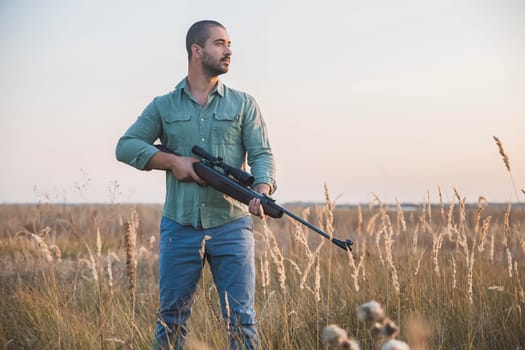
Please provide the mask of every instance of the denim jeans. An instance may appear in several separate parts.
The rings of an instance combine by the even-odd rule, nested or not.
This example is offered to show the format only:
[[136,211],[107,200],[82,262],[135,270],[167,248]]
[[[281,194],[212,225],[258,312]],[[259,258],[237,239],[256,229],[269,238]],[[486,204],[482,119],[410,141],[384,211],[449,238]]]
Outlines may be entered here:
[[[197,286],[204,264],[208,262],[221,301],[222,314],[228,325],[231,350],[250,350],[258,348],[254,305],[255,278],[253,224],[250,215],[219,227],[207,229],[196,229],[191,226],[183,226],[164,216],[161,221],[160,244],[160,303],[155,332],[155,349],[183,349],[187,333],[186,324],[190,316]],[[206,235],[212,237],[205,244],[205,252],[202,258],[200,253],[202,241]],[[227,304],[224,296],[228,297]]]

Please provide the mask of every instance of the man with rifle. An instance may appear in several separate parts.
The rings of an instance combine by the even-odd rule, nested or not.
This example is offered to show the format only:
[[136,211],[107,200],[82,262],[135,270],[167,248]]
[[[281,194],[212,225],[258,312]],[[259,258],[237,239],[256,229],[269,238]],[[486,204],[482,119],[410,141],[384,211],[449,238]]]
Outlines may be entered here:
[[[247,206],[209,187],[195,172],[194,165],[198,160],[192,156],[192,148],[196,145],[235,168],[241,168],[248,164],[254,177],[253,188],[258,194],[271,194],[276,189],[274,162],[265,124],[257,104],[251,95],[226,87],[217,77],[228,71],[232,53],[227,31],[219,22],[205,20],[192,24],[185,39],[188,56],[188,74],[171,93],[155,98],[119,140],[116,150],[117,159],[141,170],[157,169],[166,171],[166,196],[160,228],[160,303],[155,334],[155,348],[160,349],[182,349],[187,332],[186,324],[191,312],[197,284],[200,278],[204,262],[208,261],[221,301],[222,310],[229,332],[231,349],[258,349],[255,315],[253,306],[255,285],[254,244],[251,214],[263,216],[259,198],[251,199]],[[153,144],[158,138],[167,152],[160,151]],[[205,252],[201,255],[201,245],[205,241]]]

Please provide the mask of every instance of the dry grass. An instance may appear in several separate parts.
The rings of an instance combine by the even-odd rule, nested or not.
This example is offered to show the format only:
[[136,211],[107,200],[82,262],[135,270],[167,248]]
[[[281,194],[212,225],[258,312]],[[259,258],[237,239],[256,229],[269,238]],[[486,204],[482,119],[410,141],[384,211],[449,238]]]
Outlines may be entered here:
[[[469,205],[456,190],[453,203],[430,205],[430,201],[416,207],[404,208],[398,203],[390,207],[376,198],[370,206],[348,207],[312,206],[307,210],[296,208],[308,220],[332,232],[339,238],[352,238],[356,243],[351,256],[314,233],[288,219],[262,221],[255,218],[258,275],[256,304],[260,335],[261,349],[324,349],[320,330],[331,324],[337,324],[365,349],[375,349],[370,329],[356,315],[356,307],[372,299],[377,300],[400,330],[396,336],[416,349],[482,349],[503,348],[514,349],[525,346],[525,295],[524,291],[525,215],[524,207],[483,203]],[[0,345],[7,349],[34,348],[57,349],[146,349],[151,347],[158,297],[158,249],[151,236],[157,237],[161,206],[120,206],[73,205],[57,206],[42,204],[38,205],[0,205],[0,260],[1,266]],[[209,272],[206,268],[189,327],[193,343],[219,349],[227,347],[226,326],[220,318],[219,302]]]

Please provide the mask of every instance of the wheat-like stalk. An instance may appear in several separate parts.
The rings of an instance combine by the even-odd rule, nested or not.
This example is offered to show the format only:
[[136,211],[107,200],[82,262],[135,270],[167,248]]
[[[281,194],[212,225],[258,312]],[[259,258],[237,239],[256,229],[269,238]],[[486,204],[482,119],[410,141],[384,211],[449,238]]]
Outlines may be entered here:
[[486,200],[484,197],[480,196],[478,199],[478,207],[475,215],[474,222],[475,226],[474,227],[474,232],[477,234],[479,231],[479,225],[481,217],[481,215],[487,204]]
[[452,239],[452,229],[454,224],[453,219],[454,206],[455,206],[454,202],[452,202],[449,204],[449,208],[447,216],[447,228],[448,238],[451,239]]
[[201,242],[201,247],[199,251],[200,258],[203,259],[204,259],[206,245],[206,241],[211,239],[212,237],[208,235],[205,235]]
[[364,221],[363,218],[363,214],[362,209],[360,204],[358,204],[357,208],[358,224],[357,231],[358,235],[361,235],[362,233],[363,225]]
[[290,258],[286,258],[285,256],[284,261],[286,261],[291,265],[298,275],[298,276],[302,276],[302,271],[298,264],[293,260]]
[[473,305],[473,274],[474,256],[475,250],[472,250],[470,256],[471,257],[467,256],[467,266],[468,270],[467,275],[467,301],[469,305]]
[[136,286],[137,253],[136,248],[137,231],[139,224],[138,214],[134,209],[130,215],[129,220],[125,225],[125,235],[126,257],[126,264],[128,277],[131,307],[131,322],[130,326],[131,330],[131,335],[130,344],[132,349],[134,348],[135,338],[135,331],[136,327],[135,322]]
[[210,312],[215,323],[218,324],[221,322],[218,314],[216,309],[213,305],[211,293],[212,290],[216,290],[216,286],[212,286],[204,291],[205,298],[208,309]]
[[375,230],[377,222],[377,218],[378,218],[380,213],[375,213],[375,214],[371,216],[368,220],[366,227],[366,233],[369,235],[373,235],[375,232]]
[[493,291],[504,292],[505,290],[504,286],[496,285],[492,286],[490,286],[486,289]]
[[495,238],[494,231],[491,236],[490,247],[490,252],[489,257],[490,255],[490,261],[492,265],[494,262],[495,243]]
[[281,289],[285,294],[287,290],[286,285],[286,272],[284,262],[284,258],[277,241],[272,231],[269,229],[265,219],[262,219],[264,236],[267,244],[267,246],[275,266],[278,274],[278,278]]
[[421,266],[421,262],[425,253],[425,249],[421,254],[417,262],[415,271],[414,272],[414,276],[417,276]]
[[510,230],[510,221],[511,207],[511,203],[509,203],[506,211],[504,217],[503,231],[504,235],[503,242],[504,247],[508,247],[508,242]]
[[326,182],[324,185],[324,190],[326,205],[325,209],[326,225],[326,231],[331,239],[333,239],[334,227],[333,203],[332,202],[329,193],[328,188]]
[[397,269],[394,263],[393,258],[392,248],[393,242],[392,238],[393,234],[393,231],[389,215],[385,211],[382,216],[383,224],[383,228],[385,248],[386,260],[388,263],[391,271],[392,283],[395,291],[398,296],[400,292],[400,287],[398,277]]
[[415,230],[414,228],[414,233],[412,241],[412,252],[415,253],[417,252],[418,242],[419,224],[420,223],[416,223]]
[[399,236],[401,232],[406,232],[406,223],[403,210],[399,200],[398,200],[396,196],[396,235]]
[[99,259],[100,259],[102,255],[102,244],[100,230],[97,226],[96,244],[97,251],[97,255]]
[[312,253],[308,245],[307,238],[307,237],[303,229],[301,224],[297,222],[294,222],[295,226],[294,234],[294,238],[304,249],[307,259],[311,259]]
[[230,331],[231,313],[229,302],[228,294],[226,290],[224,293],[224,299],[226,315],[226,325],[228,332]]
[[136,271],[137,261],[136,238],[137,233],[135,225],[131,222],[125,223],[125,235],[126,257],[126,263],[128,279],[129,285],[128,286],[132,296],[133,298],[136,286]]
[[113,295],[113,281],[112,262],[112,253],[108,248],[107,259],[107,269],[108,279],[108,283],[110,290],[110,294]]
[[269,250],[265,249],[263,254],[262,254],[260,262],[261,276],[261,282],[263,290],[263,295],[267,295],[267,288],[269,288],[270,284],[270,272],[268,255],[268,251]]
[[346,250],[349,262],[349,266],[350,266],[352,270],[351,272],[351,276],[354,282],[354,288],[357,293],[359,290],[359,283],[358,279],[359,275],[359,268],[355,263],[355,261],[353,255],[350,251],[351,250]]
[[457,277],[456,279],[457,274],[456,261],[454,257],[451,257],[452,271],[452,288],[453,290],[457,288]]
[[382,234],[381,236],[382,231],[380,230],[378,230],[375,237],[375,245],[377,249],[380,262],[382,266],[385,266],[385,261],[383,257],[381,246],[380,241],[381,243]]
[[490,216],[489,216],[483,221],[482,225],[481,232],[479,240],[478,250],[481,254],[484,250],[485,241],[489,226],[492,217]]
[[465,228],[466,216],[466,208],[465,206],[466,198],[461,198],[459,193],[456,188],[454,188],[454,192],[457,199],[459,203],[460,211],[460,215],[459,230],[463,232],[464,232]]
[[366,255],[367,240],[362,240],[361,251],[360,259],[358,265],[357,264],[357,269],[358,271],[362,271],[362,276],[363,280],[366,280],[366,270],[364,262],[364,259]]
[[464,232],[462,233],[458,231],[457,232],[457,238],[456,242],[458,246],[459,249],[459,247],[463,248],[463,252],[465,256],[466,260],[466,264],[468,267],[470,251],[468,244],[468,240],[466,235]]
[[49,263],[53,263],[54,260],[49,247],[43,238],[47,234],[48,230],[46,229],[42,230],[40,235],[27,231],[29,230],[20,231],[15,234],[15,237],[21,236],[25,236],[31,239],[40,250],[41,256]]
[[303,273],[301,281],[299,285],[300,289],[304,289],[306,284],[307,278],[310,270],[314,263],[319,252],[325,241],[323,239],[308,261],[305,268],[303,269]]
[[511,171],[510,162],[507,154],[505,152],[502,143],[498,137],[494,136],[493,137],[498,147],[500,155],[502,156],[502,159],[507,170],[508,171],[510,172]]
[[443,235],[441,232],[438,234],[433,234],[432,256],[433,257],[434,271],[438,277],[439,275],[440,277],[439,259],[438,258],[440,249],[441,249],[443,241]]
[[[509,158],[503,147],[501,140],[498,137],[494,136],[493,137],[498,147],[499,152],[502,157],[505,167],[509,173],[509,174],[513,188],[516,198],[517,201],[519,201],[518,193],[517,190],[513,177],[511,169],[510,164]],[[525,195],[525,192],[522,188],[522,191]]]
[[509,247],[506,247],[506,252],[507,266],[507,270],[510,278],[512,278],[513,274],[513,257]]
[[315,275],[314,294],[314,298],[316,302],[317,308],[319,303],[321,299],[320,293],[321,285],[320,263],[320,258],[318,254],[316,261],[317,261],[316,266]]
[[445,224],[446,220],[445,210],[443,198],[441,189],[438,185],[438,191],[440,203],[440,211],[443,224],[444,222]]
[[521,303],[525,303],[525,292],[522,286],[519,274],[518,263],[516,260],[514,263],[514,269],[517,282],[518,286],[518,292]]

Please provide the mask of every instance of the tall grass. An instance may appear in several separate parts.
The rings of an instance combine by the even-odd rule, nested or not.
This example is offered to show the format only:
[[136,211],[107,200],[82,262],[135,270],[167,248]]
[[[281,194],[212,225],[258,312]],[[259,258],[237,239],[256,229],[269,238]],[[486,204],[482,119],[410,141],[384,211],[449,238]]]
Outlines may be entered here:
[[[525,346],[525,295],[524,291],[525,213],[518,205],[495,205],[483,200],[469,205],[456,189],[451,203],[444,203],[439,188],[439,204],[431,205],[431,199],[414,208],[405,208],[399,203],[388,205],[375,198],[368,206],[344,207],[327,204],[291,209],[339,238],[351,238],[356,242],[350,255],[289,219],[255,219],[257,278],[256,308],[262,349],[324,349],[320,330],[331,324],[337,324],[361,344],[362,349],[374,349],[374,341],[369,327],[360,322],[356,314],[356,307],[370,300],[378,301],[392,320],[400,327],[397,337],[416,347],[430,349],[514,349]],[[0,223],[0,345],[7,349],[96,349],[151,348],[158,298],[158,249],[155,242],[161,213],[161,206],[87,205],[0,205]],[[192,348],[227,348],[226,325],[220,318],[220,306],[209,270],[205,269],[189,328]],[[425,323],[426,336],[418,337],[417,327]]]

